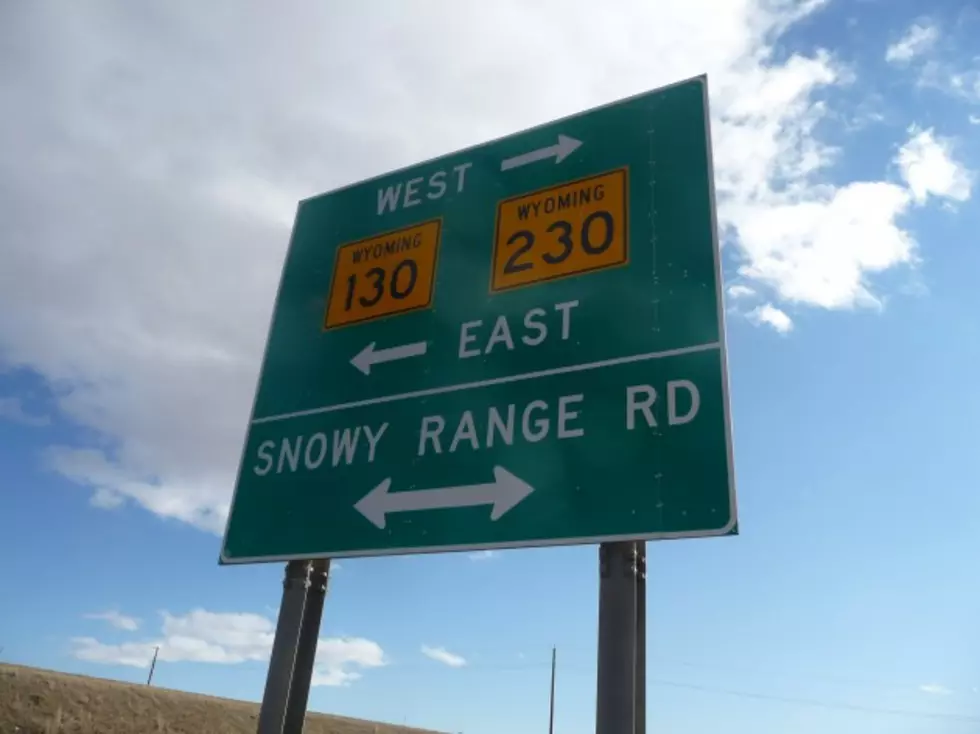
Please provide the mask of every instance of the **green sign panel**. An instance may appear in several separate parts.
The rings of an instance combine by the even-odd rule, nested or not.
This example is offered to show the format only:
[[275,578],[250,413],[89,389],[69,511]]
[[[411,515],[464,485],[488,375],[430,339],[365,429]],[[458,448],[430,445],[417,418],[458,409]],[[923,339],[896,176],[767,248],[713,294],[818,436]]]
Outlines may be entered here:
[[706,80],[700,77],[301,202],[284,267],[221,555],[225,563],[717,535],[735,533],[736,523],[719,257],[712,186]]

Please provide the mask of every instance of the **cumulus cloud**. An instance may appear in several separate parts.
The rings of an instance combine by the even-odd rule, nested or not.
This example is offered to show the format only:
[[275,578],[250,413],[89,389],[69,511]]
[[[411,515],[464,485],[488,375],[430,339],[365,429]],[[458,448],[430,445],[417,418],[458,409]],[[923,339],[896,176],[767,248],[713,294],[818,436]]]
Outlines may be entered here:
[[896,161],[901,170],[902,177],[907,183],[916,202],[922,204],[931,195],[962,202],[970,198],[972,185],[972,177],[969,171],[953,157],[951,140],[936,137],[932,128],[920,131],[913,127],[910,131],[912,136],[899,150]]
[[136,618],[122,614],[114,610],[111,610],[103,612],[86,614],[84,618],[95,620],[101,620],[106,622],[115,628],[126,631],[136,631],[139,627],[140,621]]
[[898,223],[897,219],[907,211],[911,196],[905,187],[885,182],[857,182],[839,188],[825,187],[808,192],[805,196],[773,196],[763,208],[753,203],[732,205],[731,218],[737,224],[747,257],[739,269],[741,275],[768,285],[782,300],[833,309],[881,305],[868,284],[868,275],[913,261],[915,241]]
[[937,26],[922,21],[911,25],[903,37],[887,47],[885,57],[886,61],[897,64],[904,64],[925,53],[933,47],[939,38],[939,30]]
[[73,649],[72,653],[77,659],[95,663],[121,665],[133,667],[145,667],[150,665],[156,646],[153,642],[139,643],[125,643],[117,645],[104,644],[95,638],[86,636],[72,638]]
[[826,92],[853,79],[826,50],[778,57],[773,48],[794,22],[820,11],[824,0],[677,0],[621,2],[598,14],[586,0],[463,2],[408,7],[394,0],[351,4],[340,12],[317,3],[243,7],[230,14],[223,5],[184,1],[85,5],[35,0],[6,15],[0,33],[0,177],[5,259],[0,274],[0,313],[17,315],[0,321],[0,364],[32,369],[54,386],[58,410],[96,440],[52,447],[45,455],[49,466],[91,491],[99,508],[134,503],[152,512],[217,534],[222,530],[296,199],[702,72],[709,76],[720,223],[743,282],[772,302],[836,309],[879,305],[870,278],[882,271],[914,261],[915,243],[898,222],[911,200],[908,188],[883,181],[827,183],[840,152],[820,138],[820,124],[827,120]]
[[729,296],[736,299],[750,297],[756,295],[756,291],[751,287],[741,284],[735,284],[728,287],[727,292]]
[[748,318],[756,324],[765,324],[770,326],[778,332],[785,334],[792,330],[793,326],[793,322],[786,313],[769,303],[767,303],[753,309],[748,314]]
[[921,86],[939,90],[961,101],[974,104],[980,103],[980,68],[974,66],[967,66],[961,61],[950,58],[944,59],[930,59],[923,64],[920,72],[918,81]]
[[317,652],[313,681],[313,685],[328,686],[343,686],[362,677],[360,670],[385,666],[387,662],[382,649],[376,642],[361,638],[329,638],[320,640]]
[[190,484],[190,479],[182,481],[175,472],[169,484],[143,477],[139,472],[118,459],[113,461],[100,450],[53,446],[43,453],[49,466],[68,478],[93,488],[92,504],[105,509],[117,507],[128,498],[136,501],[145,508],[163,517],[179,520],[216,534],[222,531],[228,508],[228,500],[194,501],[195,486],[207,497],[214,490],[208,483]]
[[[263,661],[269,658],[276,626],[268,617],[250,613],[219,613],[196,609],[182,616],[164,612],[161,633],[157,638],[119,644],[106,644],[93,637],[77,637],[72,640],[74,657],[89,662],[144,667],[150,663],[155,650],[159,648],[158,661],[171,663],[186,662],[221,664],[237,664],[249,661]],[[346,637],[342,638],[321,638],[318,643],[313,681],[313,685],[332,686],[347,685],[361,677],[363,670],[387,665],[382,648],[375,642],[364,638]]]
[[461,656],[453,653],[442,647],[434,647],[423,645],[421,649],[422,654],[431,659],[451,667],[462,667],[466,665],[466,660]]
[[972,69],[954,72],[948,76],[948,82],[947,91],[951,91],[955,95],[970,102],[976,103],[980,102],[980,70]]
[[48,416],[30,412],[24,407],[23,403],[18,397],[10,396],[0,397],[0,418],[26,426],[37,427],[48,425],[51,422]]
[[470,554],[468,556],[471,560],[478,561],[489,560],[498,556],[498,553],[492,550],[487,549],[487,550],[478,551]]

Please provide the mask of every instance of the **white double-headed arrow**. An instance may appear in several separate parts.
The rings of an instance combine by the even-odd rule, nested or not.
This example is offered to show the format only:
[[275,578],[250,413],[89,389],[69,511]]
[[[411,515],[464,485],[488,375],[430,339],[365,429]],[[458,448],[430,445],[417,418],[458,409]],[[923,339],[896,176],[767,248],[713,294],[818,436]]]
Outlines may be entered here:
[[354,505],[355,509],[379,529],[385,529],[387,513],[492,505],[491,520],[497,520],[533,492],[535,489],[499,465],[493,468],[494,481],[486,484],[455,486],[433,489],[389,493],[391,478],[385,479]]
[[561,162],[582,145],[582,141],[563,135],[559,134],[557,144],[541,148],[513,157],[505,159],[501,162],[501,172],[553,157],[556,164]]
[[427,348],[427,342],[423,341],[379,350],[375,350],[375,342],[372,342],[350,360],[351,364],[365,375],[370,375],[372,365],[418,356],[425,355]]

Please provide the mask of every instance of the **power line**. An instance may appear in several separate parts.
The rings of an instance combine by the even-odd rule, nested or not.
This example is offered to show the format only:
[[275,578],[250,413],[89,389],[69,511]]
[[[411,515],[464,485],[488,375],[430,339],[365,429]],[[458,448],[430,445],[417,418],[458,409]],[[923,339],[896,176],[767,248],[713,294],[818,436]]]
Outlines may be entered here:
[[[911,693],[920,689],[919,685],[910,681],[887,680],[843,675],[834,675],[797,669],[790,670],[773,667],[758,667],[742,665],[733,665],[723,662],[703,662],[658,656],[650,661],[662,672],[674,666],[705,670],[717,673],[732,673],[784,680],[789,676],[799,679],[851,687],[858,686],[879,689],[883,692],[900,693]],[[547,667],[550,663],[543,658],[535,656],[515,663],[470,661],[467,666],[472,670],[528,670]],[[565,663],[563,667],[571,673],[592,675],[595,664],[579,660]]]
[[[897,689],[918,689],[919,685],[914,682],[906,681],[875,679],[865,676],[854,676],[826,673],[818,671],[808,671],[795,667],[790,670],[776,666],[760,666],[733,665],[725,661],[706,660],[700,661],[656,655],[649,660],[651,665],[661,669],[677,666],[721,672],[729,672],[776,678],[783,680],[788,676],[839,685],[872,687],[893,691]],[[572,652],[585,653],[589,652],[583,645],[566,645]],[[543,659],[539,665],[546,665]]]
[[656,661],[661,668],[668,667],[673,665],[717,672],[729,672],[757,676],[778,678],[782,681],[788,676],[850,687],[859,686],[894,691],[898,689],[917,689],[918,685],[907,682],[876,680],[872,680],[866,677],[857,677],[827,674],[819,672],[812,672],[796,668],[789,670],[772,667],[757,667],[715,662],[698,662],[676,658],[658,657]]
[[830,702],[809,698],[783,696],[692,684],[648,678],[648,683],[660,686],[692,690],[709,693],[718,693],[738,697],[823,708],[834,710],[846,710],[859,712],[951,721],[959,721],[965,723],[980,723],[980,716],[956,714],[945,714],[874,707],[840,702]]
[[[691,690],[700,692],[794,705],[846,711],[975,724],[980,724],[980,716],[963,714],[947,714],[869,706],[829,701],[814,698],[786,696],[680,682],[659,678],[647,678],[648,685]],[[500,664],[473,662],[458,670],[467,670],[471,672],[524,671],[539,670],[549,667],[550,662],[533,660],[515,664]],[[570,672],[585,672],[581,666],[572,663]]]

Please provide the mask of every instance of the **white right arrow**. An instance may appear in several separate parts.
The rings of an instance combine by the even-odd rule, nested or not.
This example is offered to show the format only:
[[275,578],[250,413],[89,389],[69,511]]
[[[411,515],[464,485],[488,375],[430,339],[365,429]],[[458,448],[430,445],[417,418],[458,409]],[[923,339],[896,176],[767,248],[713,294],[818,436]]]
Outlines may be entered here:
[[582,141],[563,135],[559,134],[557,144],[545,147],[503,160],[501,164],[501,172],[553,157],[556,164],[561,162],[569,155],[582,145]]
[[493,506],[490,518],[494,522],[528,496],[535,489],[499,465],[493,468],[494,482],[482,484],[455,486],[433,489],[389,493],[391,478],[385,479],[354,505],[355,509],[379,529],[385,529],[387,513],[489,505]]
[[375,350],[375,342],[372,342],[350,360],[351,364],[365,375],[370,375],[372,365],[423,355],[427,352],[427,342],[423,341],[379,350]]

